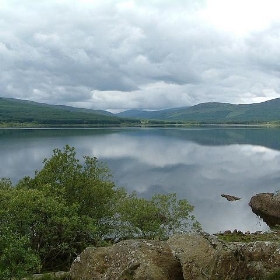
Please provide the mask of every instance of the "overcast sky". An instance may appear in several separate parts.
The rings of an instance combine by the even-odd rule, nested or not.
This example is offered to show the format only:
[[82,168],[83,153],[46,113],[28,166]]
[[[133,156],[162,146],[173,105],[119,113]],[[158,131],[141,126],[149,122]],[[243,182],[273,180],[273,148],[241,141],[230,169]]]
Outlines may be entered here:
[[280,0],[112,0],[0,0],[0,96],[24,99],[53,104],[59,104],[96,109],[120,110],[133,108],[154,109],[188,106],[204,102],[254,103],[280,97]]

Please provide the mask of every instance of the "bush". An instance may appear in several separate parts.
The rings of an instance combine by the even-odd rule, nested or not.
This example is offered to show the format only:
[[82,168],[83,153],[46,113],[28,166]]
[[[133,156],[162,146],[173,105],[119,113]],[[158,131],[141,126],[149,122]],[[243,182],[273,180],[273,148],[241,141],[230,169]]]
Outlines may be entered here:
[[35,271],[40,270],[40,261],[38,255],[31,249],[30,242],[27,236],[21,235],[12,231],[8,228],[1,226],[0,233],[0,278],[3,279],[20,278],[24,277]]
[[119,201],[119,206],[116,212],[115,222],[117,221],[115,227],[117,231],[116,235],[121,239],[126,238],[134,238],[165,239],[172,234],[194,230],[200,230],[200,225],[191,214],[193,207],[184,199],[179,201],[174,193],[163,195],[165,194],[156,194],[149,200],[137,197],[136,192],[131,195],[127,196]]
[[[84,157],[83,165],[76,157],[75,149],[67,145],[63,151],[55,149],[52,157],[43,161],[43,168],[39,171],[35,171],[34,178],[24,177],[16,186],[12,186],[10,180],[4,178],[0,182],[0,217],[2,222],[0,228],[3,239],[0,244],[0,276],[24,275],[41,271],[67,270],[75,257],[88,246],[103,244],[108,237],[114,240],[121,238],[152,238],[163,239],[178,231],[187,231],[199,228],[199,225],[191,214],[193,207],[185,200],[178,200],[175,194],[161,195],[155,195],[149,200],[137,197],[135,193],[128,195],[124,189],[117,188],[111,180],[111,175],[106,165],[100,162],[94,157]],[[6,262],[12,258],[11,266]]]

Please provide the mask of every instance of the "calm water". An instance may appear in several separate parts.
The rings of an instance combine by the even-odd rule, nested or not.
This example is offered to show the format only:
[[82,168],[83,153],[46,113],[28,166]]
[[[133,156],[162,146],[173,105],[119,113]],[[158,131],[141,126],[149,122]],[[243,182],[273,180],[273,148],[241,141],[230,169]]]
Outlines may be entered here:
[[[86,155],[95,156],[100,160],[107,163],[113,174],[116,185],[124,187],[131,191],[137,191],[140,195],[148,197],[155,193],[161,193],[176,192],[179,198],[187,198],[190,203],[195,206],[194,214],[201,223],[205,231],[212,233],[229,229],[236,229],[244,231],[268,230],[268,228],[261,220],[252,213],[248,203],[250,199],[254,194],[262,192],[273,192],[280,189],[280,129],[203,128],[181,129],[174,128],[168,129],[136,129],[45,129],[0,129],[0,177],[9,177],[15,183],[25,175],[33,176],[35,170],[41,168],[43,159],[51,156],[54,148],[62,148],[67,144],[75,147],[79,156]],[[243,198],[239,201],[230,202],[221,197],[222,192]]]

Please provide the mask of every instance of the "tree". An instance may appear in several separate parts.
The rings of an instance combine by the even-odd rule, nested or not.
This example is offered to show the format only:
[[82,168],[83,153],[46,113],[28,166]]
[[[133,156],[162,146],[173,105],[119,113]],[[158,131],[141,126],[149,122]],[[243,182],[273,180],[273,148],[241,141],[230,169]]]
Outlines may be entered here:
[[13,231],[7,227],[0,226],[0,278],[4,280],[5,279],[21,279],[26,276],[37,271],[39,271],[41,266],[39,257],[31,248],[30,243],[28,237],[19,234]]
[[117,222],[119,238],[150,238],[165,239],[172,234],[180,232],[183,232],[200,229],[200,225],[191,214],[193,210],[193,206],[190,205],[186,199],[178,200],[175,193],[167,194],[156,194],[149,200],[137,197],[136,192],[120,200],[118,209],[115,218]]
[[193,231],[201,230],[201,226],[199,222],[195,218],[195,216],[191,214],[195,208],[185,199],[178,200],[176,193],[171,193],[169,194],[156,194],[152,197],[151,201],[153,205],[157,208],[159,212],[159,216],[158,218],[162,221],[161,226],[161,235],[165,238],[173,234],[178,233]]
[[136,193],[123,197],[119,202],[114,218],[115,226],[115,238],[119,239],[136,238],[155,238],[159,234],[158,230],[159,230],[161,223],[159,216],[159,209],[153,205],[151,201],[141,198],[137,197]]
[[2,279],[21,278],[29,274],[40,270],[41,265],[39,256],[32,249],[30,240],[25,233],[20,233],[17,227],[15,227],[13,216],[11,216],[10,208],[12,199],[16,193],[16,189],[12,187],[11,181],[3,178],[0,182],[0,254],[0,278]]
[[[104,163],[100,162],[94,157],[85,156],[83,164],[76,157],[76,153],[74,148],[66,145],[64,150],[54,149],[52,157],[43,161],[43,168],[39,171],[35,171],[35,178],[25,177],[16,185],[17,193],[9,203],[8,209],[15,212],[9,215],[14,217],[14,224],[18,221],[15,226],[23,233],[29,230],[28,235],[31,240],[32,247],[40,256],[42,263],[43,269],[47,269],[55,264],[60,266],[69,265],[73,258],[87,246],[101,244],[108,233],[112,231],[112,225],[110,221],[117,201],[124,191],[116,188],[114,184],[111,180],[111,175],[108,168]],[[16,213],[17,209],[24,209],[20,213]]]
[[52,158],[43,160],[44,166],[40,171],[36,171],[34,178],[26,177],[18,184],[18,188],[30,188],[39,190],[46,189],[48,185],[46,195],[55,195],[62,198],[67,206],[76,206],[79,215],[90,224],[96,223],[95,232],[90,233],[95,236],[95,241],[91,238],[92,243],[98,243],[99,239],[109,230],[106,222],[112,214],[113,205],[117,198],[119,192],[111,180],[111,175],[106,165],[100,162],[94,157],[84,156],[84,164],[80,164],[80,162],[76,157],[76,153],[74,148],[66,145],[63,151],[55,149]]
[[[129,195],[124,189],[116,187],[111,180],[111,175],[107,166],[93,157],[85,156],[82,164],[76,157],[75,149],[67,145],[63,150],[55,149],[51,158],[43,160],[43,168],[39,171],[35,171],[34,178],[25,177],[14,187],[9,179],[0,179],[0,234],[3,238],[0,242],[0,276],[13,274],[17,275],[18,271],[13,268],[18,266],[22,271],[22,275],[32,271],[37,273],[40,268],[44,271],[48,270],[67,269],[77,254],[88,246],[98,246],[104,243],[107,238],[115,239],[124,238],[150,238],[165,239],[170,234],[180,231],[188,231],[199,227],[191,213],[194,208],[185,200],[178,200],[175,194],[155,195],[150,199],[139,198],[135,193]],[[11,257],[16,266],[10,266],[11,270],[7,270],[7,261]]]

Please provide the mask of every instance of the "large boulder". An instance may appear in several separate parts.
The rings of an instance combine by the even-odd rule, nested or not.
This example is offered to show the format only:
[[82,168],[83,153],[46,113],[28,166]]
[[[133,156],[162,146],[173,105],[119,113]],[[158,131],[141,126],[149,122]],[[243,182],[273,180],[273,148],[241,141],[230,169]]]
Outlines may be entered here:
[[165,242],[155,241],[133,240],[124,241],[109,247],[95,248],[87,248],[74,262],[70,271],[73,280],[88,279],[105,280],[114,279],[125,280],[133,279],[136,280],[165,280],[172,279],[176,280],[189,279],[195,280],[246,279],[256,280],[265,279],[274,272],[280,269],[280,246],[279,242],[269,242],[259,241],[246,243],[238,242],[223,242],[218,240],[216,236],[207,234],[183,234],[179,235],[175,235]]
[[222,244],[214,236],[212,241],[206,237],[206,235],[191,234],[187,235],[175,235],[170,238],[167,242],[176,258],[180,260],[182,268],[184,279],[209,279],[213,273],[214,268],[218,253],[222,248]]
[[129,279],[142,280],[146,279],[155,280],[159,279],[164,280],[183,280],[181,266],[178,260],[176,259],[167,243],[158,241],[132,240],[126,240],[109,247],[88,248],[76,259],[71,267],[70,273],[73,280],[105,280],[113,279],[125,280]]
[[278,268],[280,269],[280,246],[278,242],[253,242],[249,243],[233,242],[225,243],[218,240],[215,236],[206,234],[201,235],[191,234],[189,235],[179,235],[171,237],[167,242],[173,251],[174,255],[180,260],[182,267],[184,279],[192,279],[203,280],[210,279],[214,280],[223,279],[264,279]]
[[270,275],[276,271],[280,269],[280,258],[279,251],[280,247],[278,242],[271,242],[255,241],[257,242],[243,243],[241,242],[228,244],[224,250],[218,255],[211,279],[235,279],[233,280],[242,279],[257,279],[261,280],[265,279]]
[[280,224],[280,194],[268,193],[261,193],[252,197],[249,203],[250,206],[253,212],[262,218],[267,224],[267,225],[271,227]]

